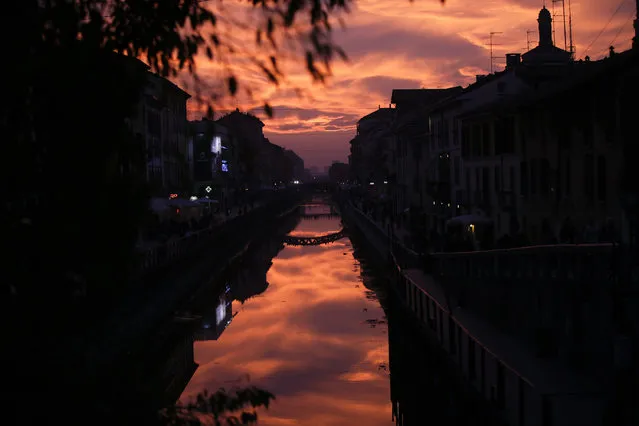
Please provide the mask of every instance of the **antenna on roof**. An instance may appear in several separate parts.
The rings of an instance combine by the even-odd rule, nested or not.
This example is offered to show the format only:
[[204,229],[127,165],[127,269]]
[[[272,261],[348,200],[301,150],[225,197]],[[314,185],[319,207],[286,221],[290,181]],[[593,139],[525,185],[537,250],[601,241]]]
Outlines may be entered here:
[[530,46],[532,41],[530,38],[530,35],[536,33],[536,31],[532,30],[528,30],[526,31],[527,45],[527,49],[525,50],[529,51],[531,50]]
[[572,21],[572,19],[571,0],[568,0],[568,6],[569,28],[569,44],[570,50],[569,50],[574,60],[575,56],[576,51],[575,46],[573,42]]
[[501,59],[501,57],[494,56],[493,49],[494,46],[497,46],[501,44],[497,44],[493,43],[493,36],[498,34],[502,34],[502,32],[490,32],[489,40],[490,50],[490,73],[493,73],[494,67],[494,61],[497,59]]
[[[567,31],[567,25],[566,18],[569,18],[570,24],[570,28],[571,26],[571,16],[567,15],[566,14],[565,0],[552,0],[552,21],[553,41],[556,46],[557,44],[555,33],[555,27],[557,20],[556,18],[561,18],[563,22],[563,30],[564,50],[572,52],[572,27],[570,30],[570,51],[568,44],[569,41]],[[570,2],[569,0],[569,12],[571,11]]]

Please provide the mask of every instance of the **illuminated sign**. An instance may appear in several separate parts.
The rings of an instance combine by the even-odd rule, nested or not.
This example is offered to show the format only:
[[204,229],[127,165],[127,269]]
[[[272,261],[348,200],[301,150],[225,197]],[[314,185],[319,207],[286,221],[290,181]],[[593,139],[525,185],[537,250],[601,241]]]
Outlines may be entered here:
[[224,172],[228,172],[228,164],[226,160],[222,160],[221,170]]
[[205,189],[206,192],[209,193],[213,190],[212,189],[211,186],[207,186]]
[[169,199],[174,199],[178,197],[178,194],[173,193],[169,195]]
[[222,149],[221,138],[220,136],[214,136],[213,140],[211,142],[210,152],[215,154],[219,154],[220,153]]

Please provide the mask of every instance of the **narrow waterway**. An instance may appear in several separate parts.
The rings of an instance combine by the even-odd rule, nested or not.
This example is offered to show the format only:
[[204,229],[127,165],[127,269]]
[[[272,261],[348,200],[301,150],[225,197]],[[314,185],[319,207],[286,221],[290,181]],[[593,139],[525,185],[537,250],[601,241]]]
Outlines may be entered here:
[[384,262],[368,249],[365,239],[356,232],[328,244],[304,246],[300,238],[331,234],[341,230],[341,220],[328,205],[314,201],[281,219],[267,237],[255,242],[229,267],[225,276],[205,284],[174,317],[141,343],[143,349],[133,354],[128,365],[113,378],[120,399],[150,415],[179,401],[187,405],[200,392],[256,386],[277,396],[267,410],[259,410],[259,425],[339,426],[343,425],[388,426],[457,425],[461,426],[498,425],[484,403],[468,392],[452,362],[423,325],[418,323],[401,305],[384,273]]
[[[215,303],[217,307],[205,315],[195,335],[194,360],[199,366],[179,400],[186,402],[205,389],[231,388],[235,386],[255,385],[276,395],[276,399],[269,409],[260,412],[259,425],[351,425],[355,422],[368,426],[393,425],[388,364],[388,332],[385,313],[379,298],[383,291],[381,287],[375,288],[375,280],[368,276],[354,255],[353,245],[347,237],[334,242],[316,246],[284,245],[278,242],[264,244],[252,260],[234,276]],[[304,207],[290,236],[309,237],[334,233],[341,229],[341,219],[326,204],[310,203]]]

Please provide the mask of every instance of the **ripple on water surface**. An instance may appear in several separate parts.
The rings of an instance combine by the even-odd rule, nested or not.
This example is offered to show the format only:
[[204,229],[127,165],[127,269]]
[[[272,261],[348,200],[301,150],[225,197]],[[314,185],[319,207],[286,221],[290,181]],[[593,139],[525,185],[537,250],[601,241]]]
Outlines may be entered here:
[[[200,366],[180,399],[185,403],[201,390],[245,384],[248,376],[251,384],[272,392],[277,398],[269,409],[260,411],[260,425],[285,425],[334,426],[358,424],[371,426],[392,424],[388,371],[388,342],[384,311],[362,282],[361,270],[353,256],[353,249],[349,240],[345,238],[327,245],[305,247],[287,246],[275,257],[267,273],[268,289],[258,297],[249,298],[244,304],[233,302],[233,310],[239,312],[216,341],[199,341],[195,343],[195,360]],[[309,236],[336,232],[341,228],[339,219],[303,219],[291,234]],[[305,208],[309,215],[321,209],[321,205]]]

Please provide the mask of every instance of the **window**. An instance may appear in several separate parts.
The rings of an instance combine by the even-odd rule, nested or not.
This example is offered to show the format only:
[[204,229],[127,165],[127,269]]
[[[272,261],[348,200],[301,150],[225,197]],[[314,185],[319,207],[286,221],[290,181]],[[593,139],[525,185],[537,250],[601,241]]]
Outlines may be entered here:
[[504,128],[504,153],[515,153],[515,140],[516,136],[515,129],[516,131],[515,121],[514,117],[510,116],[505,119]]
[[569,195],[571,192],[571,161],[570,157],[569,157],[565,159],[565,184],[564,191],[565,195]]
[[597,159],[597,196],[599,201],[605,202],[607,197],[607,187],[606,164],[606,160],[603,155],[599,155]]
[[540,166],[541,170],[539,170],[540,178],[540,193],[544,195],[548,195],[550,190],[550,173],[551,173],[549,161],[545,158],[540,161]]
[[482,126],[482,150],[481,155],[486,156],[490,155],[492,154],[491,145],[490,124],[485,122]]
[[582,131],[583,133],[583,142],[585,147],[588,148],[592,148],[593,144],[593,134],[592,125],[590,121],[585,120]]
[[468,365],[469,379],[472,381],[476,379],[476,371],[475,348],[475,341],[468,335]]
[[482,185],[481,189],[482,193],[482,199],[483,201],[488,203],[491,192],[490,189],[490,169],[487,167],[483,167],[482,170]]
[[444,118],[443,125],[443,136],[442,134],[444,147],[448,147],[449,145],[449,135],[450,137],[449,128],[449,120],[445,119]]
[[537,159],[533,159],[530,163],[530,194],[534,196],[537,192],[537,184],[538,180],[537,169],[538,161]]
[[464,125],[463,127],[462,125],[461,136],[462,141],[461,153],[462,157],[466,158],[470,157],[471,154],[470,150],[471,146],[470,141],[470,129],[468,125]]
[[494,149],[495,155],[499,155],[504,153],[503,144],[504,146],[504,131],[503,120],[500,119],[495,122],[494,133]]
[[454,146],[458,146],[459,144],[459,121],[455,119],[454,118],[452,122],[453,124],[453,135],[452,133],[453,144]]
[[480,125],[475,124],[473,126],[471,142],[472,146],[472,156],[475,157],[481,156],[481,129]]
[[529,180],[528,167],[528,163],[524,161],[520,163],[520,192],[522,196],[527,197],[529,189]]
[[586,154],[584,157],[584,176],[583,174],[584,182],[584,194],[588,200],[594,200],[594,173],[593,166],[594,168],[593,160],[593,156],[590,154]]
[[450,315],[448,318],[449,346],[450,352],[454,356],[457,352],[456,333],[455,324],[452,317]]

